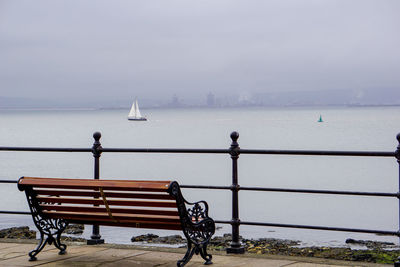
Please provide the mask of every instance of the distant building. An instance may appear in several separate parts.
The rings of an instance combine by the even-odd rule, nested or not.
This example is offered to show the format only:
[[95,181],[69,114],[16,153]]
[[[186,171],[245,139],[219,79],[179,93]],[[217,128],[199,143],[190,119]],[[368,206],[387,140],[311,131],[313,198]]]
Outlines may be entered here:
[[181,102],[176,94],[175,93],[172,97],[171,102],[167,105],[170,107],[176,108],[178,107],[182,107],[184,106],[182,102]]
[[216,103],[215,100],[215,98],[214,94],[210,92],[207,96],[206,103],[207,101],[207,106],[210,107],[214,107]]

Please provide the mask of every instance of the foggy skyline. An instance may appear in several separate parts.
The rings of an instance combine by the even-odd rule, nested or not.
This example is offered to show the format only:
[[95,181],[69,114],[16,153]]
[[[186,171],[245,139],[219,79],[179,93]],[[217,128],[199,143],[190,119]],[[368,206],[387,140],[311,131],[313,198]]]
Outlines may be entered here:
[[342,0],[210,1],[59,1],[49,0],[27,1],[0,0],[0,97],[27,98],[75,102],[130,101],[135,98],[168,102],[175,93],[184,99],[205,98],[209,92],[219,95],[254,95],[306,91],[349,91],[349,94],[374,91],[395,92],[400,89],[400,30],[400,1],[378,0]]

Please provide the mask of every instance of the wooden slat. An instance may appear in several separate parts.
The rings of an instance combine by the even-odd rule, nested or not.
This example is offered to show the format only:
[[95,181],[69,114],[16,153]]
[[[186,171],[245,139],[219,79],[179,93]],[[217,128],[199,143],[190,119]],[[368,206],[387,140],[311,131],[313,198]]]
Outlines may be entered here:
[[[104,192],[105,197],[108,198],[112,197],[115,198],[126,198],[149,199],[157,199],[174,200],[174,198],[168,194],[167,193],[163,194],[156,194],[134,193],[112,192]],[[92,191],[81,191],[73,190],[75,191],[59,190],[47,190],[39,189],[34,191],[39,195],[54,196],[87,196],[96,197],[100,198],[101,196],[100,192]]]
[[[147,221],[124,220],[120,221],[121,222],[116,222],[111,219],[102,219],[90,218],[88,221],[82,218],[71,216],[67,217],[63,217],[61,218],[67,220],[72,223],[93,224],[93,223],[101,225],[112,226],[124,227],[143,228],[157,229],[178,230],[182,229],[180,222],[173,222],[169,223],[165,222]],[[59,218],[56,214],[52,214],[47,217],[56,219]]]
[[45,211],[42,212],[47,216],[56,216],[60,218],[75,218],[85,220],[89,220],[93,219],[102,220],[114,219],[120,221],[133,221],[138,222],[142,221],[163,222],[175,222],[173,223],[179,222],[179,216],[152,215],[132,214],[124,214],[112,212],[112,217],[111,219],[108,213],[92,213],[70,212],[63,212]]
[[72,179],[50,178],[28,177],[24,177],[19,180],[19,185],[26,186],[30,186],[44,188],[56,188],[79,189],[90,189],[97,190],[102,187],[105,190],[139,191],[160,192],[165,192],[168,188],[171,182],[172,181],[150,181],[128,180],[104,180],[82,179]]
[[[138,225],[135,223],[123,223],[105,222],[97,223],[106,226],[126,227],[135,228],[143,228],[152,229],[173,230],[182,230],[182,228],[181,224],[160,224],[153,222],[143,223],[143,222]],[[79,222],[83,224],[93,224],[93,222],[87,221],[78,221],[70,220],[71,223],[79,223]]]
[[[113,226],[132,227],[158,229],[181,230],[181,225],[175,199],[168,194],[167,190],[172,182],[168,181],[108,180],[78,179],[45,178],[33,177],[24,177],[19,180],[19,187],[22,191],[24,188],[33,188],[43,216],[47,218],[53,218],[64,219],[72,223],[95,224]],[[106,208],[100,192],[101,187],[107,200],[108,207]],[[123,208],[125,207],[138,207],[140,208]],[[140,207],[149,207],[141,210]]]
[[[102,207],[94,207],[86,206],[88,207],[76,206],[54,205],[40,205],[41,209],[45,211],[45,210],[50,211],[57,211],[86,212],[103,213],[107,212],[107,209]],[[136,214],[143,214],[158,215],[177,216],[179,215],[177,210],[162,210],[134,209],[128,209],[111,207],[111,212],[119,213]]]
[[[151,207],[165,207],[176,208],[176,202],[168,201],[144,201],[122,200],[117,200],[111,199],[106,201],[110,207],[114,205],[117,206],[130,206]],[[73,198],[51,197],[47,197],[37,196],[37,200],[42,203],[60,203],[81,204],[104,205],[104,201],[101,199],[77,198]]]

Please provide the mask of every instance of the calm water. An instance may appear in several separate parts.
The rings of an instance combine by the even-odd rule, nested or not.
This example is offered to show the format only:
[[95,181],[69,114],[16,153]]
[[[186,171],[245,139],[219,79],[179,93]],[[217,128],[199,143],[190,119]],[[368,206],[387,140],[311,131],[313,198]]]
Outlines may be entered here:
[[[126,119],[128,110],[48,111],[0,111],[0,146],[92,147],[92,133],[99,130],[103,135],[101,140],[103,147],[228,148],[231,141],[228,135],[235,130],[240,133],[239,143],[242,148],[281,149],[351,150],[394,151],[397,145],[395,137],[400,130],[400,107],[372,108],[325,108],[292,108],[270,109],[266,108],[230,109],[163,109],[141,111],[150,119],[146,122],[133,122]],[[244,186],[253,186],[391,192],[398,192],[398,164],[393,158],[353,158],[290,156],[241,155],[239,162],[239,183]],[[266,222],[302,224],[394,230],[398,230],[398,200],[389,198],[334,196],[255,192],[240,192],[240,216],[242,220]],[[101,158],[101,177],[111,179],[172,179],[184,184],[231,185],[231,161],[228,155],[114,154],[104,153]],[[93,176],[93,157],[88,153],[0,152],[0,179],[17,179],[21,176],[88,178]],[[397,242],[397,238],[364,234],[241,226],[241,235],[248,237],[270,237],[298,239],[308,244],[321,244],[340,245],[348,238],[381,240]],[[205,199],[210,203],[212,217],[221,220],[230,220],[231,200],[229,191],[210,191],[185,189],[184,194],[190,202]],[[28,210],[24,195],[14,185],[0,185],[0,210]],[[101,232],[107,242],[130,243],[130,236],[155,231],[104,227]],[[30,216],[0,215],[0,229],[16,225],[32,225]],[[229,232],[231,227],[223,225],[217,234]],[[323,123],[317,123],[320,113],[324,119]],[[169,230],[159,234],[175,234]]]

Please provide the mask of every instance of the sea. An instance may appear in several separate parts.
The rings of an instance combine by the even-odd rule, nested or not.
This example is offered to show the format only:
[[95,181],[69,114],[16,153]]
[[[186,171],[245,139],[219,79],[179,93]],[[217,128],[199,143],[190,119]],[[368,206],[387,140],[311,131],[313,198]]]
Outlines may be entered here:
[[[395,151],[398,144],[396,136],[400,131],[400,107],[281,107],[275,108],[248,107],[244,108],[220,108],[143,109],[142,114],[148,117],[148,121],[127,121],[128,110],[0,110],[0,146],[65,147],[90,148],[94,141],[92,136],[95,131],[102,132],[101,143],[104,148],[230,148],[230,132],[237,131],[240,135],[238,141],[241,148],[248,149]],[[337,190],[375,192],[399,192],[399,166],[395,158],[312,156],[274,155],[240,155],[238,162],[238,177],[240,186]],[[266,192],[240,191],[239,196],[240,220],[246,221],[386,230],[395,231],[399,229],[399,200],[395,198]],[[163,154],[129,153],[103,153],[100,159],[100,179],[175,180],[184,185],[206,185],[231,186],[231,157],[225,154]],[[86,178],[93,178],[93,157],[91,153],[29,152],[0,151],[0,180],[16,180],[22,176]],[[240,226],[240,235],[246,238],[274,238],[298,240],[304,245],[343,246],[348,238],[399,243],[397,237],[370,234],[255,226]],[[182,189],[188,201],[206,200],[210,207],[210,216],[217,220],[231,220],[231,192],[222,190]],[[129,244],[132,236],[149,233],[155,233],[162,236],[182,233],[171,231],[105,227],[101,227],[101,234],[107,243]],[[23,192],[18,191],[16,184],[0,184],[0,210],[29,211]],[[0,214],[0,228],[28,225],[34,229],[31,217],[27,215],[14,215]],[[218,225],[216,236],[231,232],[230,225]],[[87,226],[83,237],[90,237],[91,227]],[[323,122],[317,122],[321,115]]]

